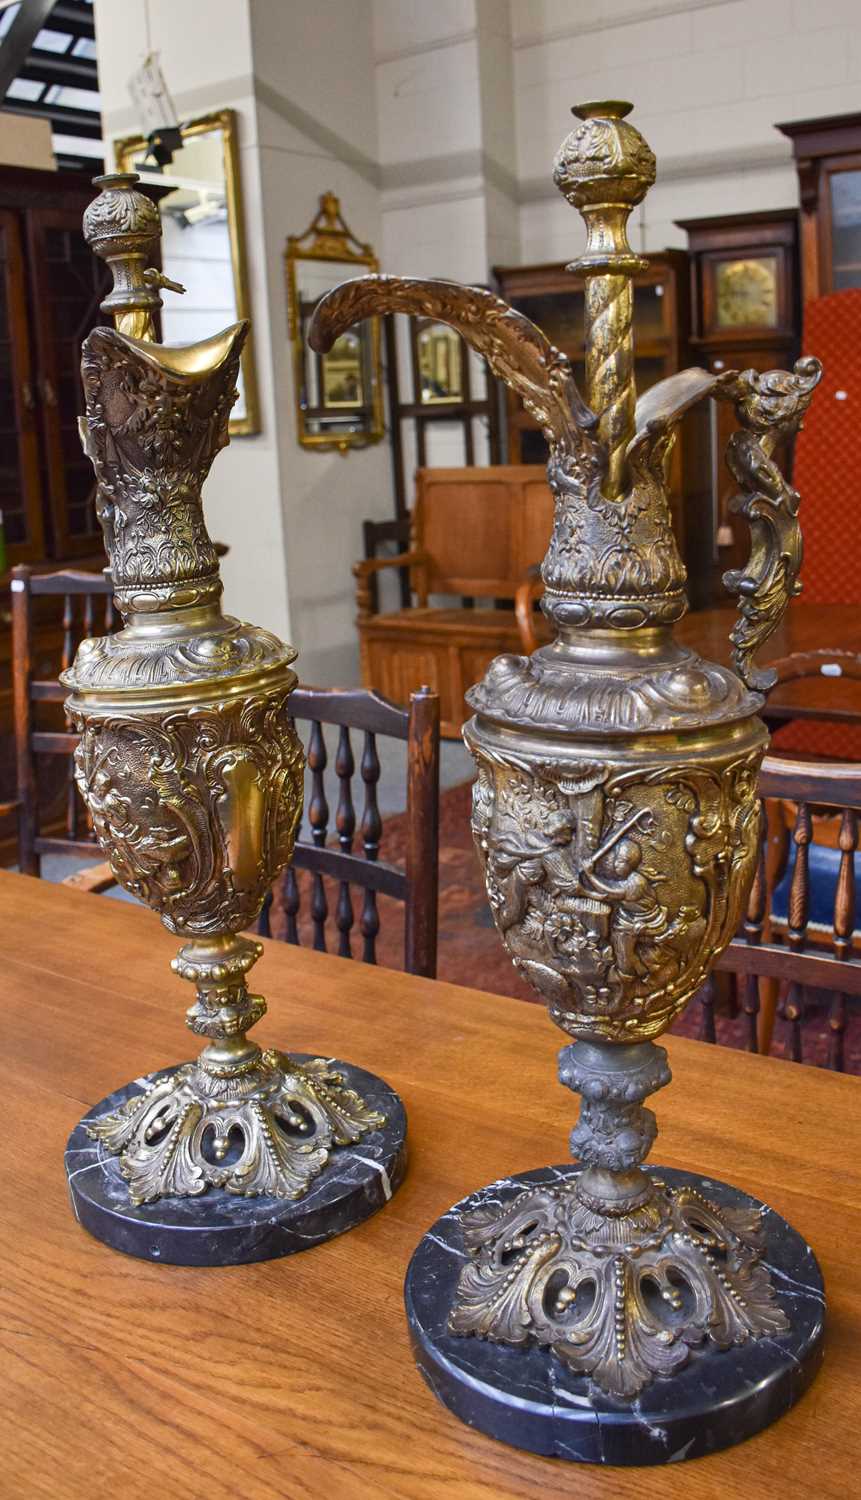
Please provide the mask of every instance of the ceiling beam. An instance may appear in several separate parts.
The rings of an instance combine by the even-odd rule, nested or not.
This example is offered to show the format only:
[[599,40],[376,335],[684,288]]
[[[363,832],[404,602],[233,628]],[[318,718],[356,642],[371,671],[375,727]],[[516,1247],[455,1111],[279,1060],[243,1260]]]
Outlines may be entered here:
[[97,64],[92,60],[79,59],[33,50],[20,70],[18,77],[28,80],[98,91],[99,86]]
[[97,112],[86,112],[40,102],[29,103],[18,99],[5,101],[4,109],[12,113],[49,119],[53,129],[58,132],[89,139],[101,140],[102,136],[101,115]]
[[92,6],[75,4],[72,0],[55,0],[52,16],[52,26],[59,31],[70,32],[76,39],[81,37],[95,39],[95,30]]
[[0,44],[0,105],[5,99],[9,86],[19,74],[26,61],[36,37],[55,8],[55,0],[22,0],[20,8],[8,31]]

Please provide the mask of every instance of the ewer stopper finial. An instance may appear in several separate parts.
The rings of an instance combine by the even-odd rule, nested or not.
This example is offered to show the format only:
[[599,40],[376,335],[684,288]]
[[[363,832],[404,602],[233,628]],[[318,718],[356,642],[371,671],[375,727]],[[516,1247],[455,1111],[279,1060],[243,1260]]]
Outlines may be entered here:
[[585,322],[587,402],[598,415],[598,435],[606,443],[609,456],[605,495],[618,499],[625,487],[625,451],[635,432],[636,390],[634,376],[632,276],[647,268],[648,262],[633,252],[627,237],[627,220],[656,178],[655,156],[638,130],[624,119],[633,106],[621,100],[578,104],[572,111],[580,122],[563,143],[554,162],[554,181],[567,200],[580,211],[587,228],[586,251],[567,268],[586,277]]
[[84,238],[91,249],[108,264],[114,279],[113,288],[101,303],[101,311],[112,317],[118,331],[148,341],[155,340],[154,313],[163,306],[158,288],[165,286],[180,293],[185,290],[149,264],[161,236],[161,222],[157,207],[148,196],[136,189],[140,179],[137,173],[114,173],[93,178],[93,185],[103,189],[85,211],[83,221]]

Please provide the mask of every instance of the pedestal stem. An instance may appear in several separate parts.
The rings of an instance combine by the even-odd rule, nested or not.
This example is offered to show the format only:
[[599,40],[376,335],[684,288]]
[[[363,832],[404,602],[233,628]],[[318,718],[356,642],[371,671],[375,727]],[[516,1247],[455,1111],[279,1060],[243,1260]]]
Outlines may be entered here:
[[109,1114],[87,1124],[88,1134],[118,1154],[132,1204],[151,1202],[166,1196],[196,1196],[212,1185],[242,1196],[300,1197],[326,1164],[331,1146],[350,1144],[385,1123],[323,1058],[300,1063],[277,1051],[262,1051],[246,1034],[267,1009],[263,997],[249,993],[245,975],[263,951],[261,943],[228,932],[189,942],[172,963],[176,973],[195,984],[198,995],[186,1014],[189,1028],[210,1040],[195,1062],[178,1068]]
[[578,1180],[577,1191],[581,1201],[596,1212],[611,1215],[628,1213],[648,1202],[656,1191],[653,1182],[640,1165],[651,1149],[658,1130],[654,1112],[643,1107],[642,1100],[672,1080],[665,1049],[649,1041],[628,1045],[599,1041],[581,1041],[563,1048],[559,1055],[559,1081],[581,1095],[580,1117],[570,1136],[571,1153],[586,1166]]
[[558,1182],[525,1190],[500,1208],[475,1210],[462,1216],[464,1246],[470,1257],[460,1274],[448,1330],[517,1346],[533,1341],[546,1346],[575,1373],[590,1376],[600,1390],[617,1400],[632,1401],[655,1376],[667,1377],[686,1363],[696,1345],[722,1348],[786,1331],[788,1324],[761,1259],[764,1241],[758,1213],[720,1207],[691,1186],[675,1189],[640,1167],[656,1137],[656,1116],[641,1101],[671,1080],[665,1050],[649,1041],[629,1045],[599,1041],[578,1041],[560,1052],[559,1079],[582,1095],[581,1114],[571,1136],[572,1151],[584,1165],[582,1172],[558,1171]]

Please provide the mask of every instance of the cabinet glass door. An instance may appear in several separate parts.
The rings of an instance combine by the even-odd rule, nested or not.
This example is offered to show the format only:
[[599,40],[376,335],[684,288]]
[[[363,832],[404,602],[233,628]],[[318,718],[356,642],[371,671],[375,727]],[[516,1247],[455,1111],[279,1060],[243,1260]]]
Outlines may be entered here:
[[861,171],[832,172],[830,179],[831,199],[832,287],[834,291],[861,286]]

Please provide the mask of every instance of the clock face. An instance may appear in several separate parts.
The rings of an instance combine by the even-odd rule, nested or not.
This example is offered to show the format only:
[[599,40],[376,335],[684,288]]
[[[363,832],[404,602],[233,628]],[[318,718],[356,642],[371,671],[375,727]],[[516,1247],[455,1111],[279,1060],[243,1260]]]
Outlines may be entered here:
[[715,277],[717,325],[722,328],[748,327],[752,326],[775,327],[777,323],[777,261],[774,256],[718,262]]

